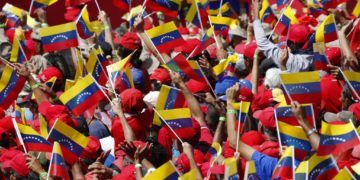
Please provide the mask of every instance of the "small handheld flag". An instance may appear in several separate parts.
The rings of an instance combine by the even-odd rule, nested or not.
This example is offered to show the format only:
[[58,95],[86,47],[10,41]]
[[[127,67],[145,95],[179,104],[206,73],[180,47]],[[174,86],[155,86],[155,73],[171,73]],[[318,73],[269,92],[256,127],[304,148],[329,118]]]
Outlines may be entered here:
[[162,179],[173,180],[177,180],[180,175],[177,171],[175,167],[171,161],[168,161],[162,165],[153,172],[149,174],[142,178],[145,180]]
[[360,100],[359,93],[360,95],[360,73],[356,72],[348,71],[343,71],[343,74],[344,78],[352,91],[352,93],[353,97],[359,100]]
[[242,130],[243,130],[246,118],[247,115],[250,107],[250,102],[242,101],[239,103],[233,103],[232,105],[234,109],[239,110],[238,119],[236,120],[238,120],[235,125],[237,125],[236,131],[238,132],[242,132]]
[[215,31],[225,31],[229,29],[229,28],[232,29],[236,27],[238,23],[239,22],[235,19],[234,19],[227,17],[209,16],[209,21],[210,19],[211,24],[214,28]]
[[315,152],[308,160],[309,164],[309,173],[308,178],[311,179],[331,179],[337,175],[338,171],[339,171],[336,163],[331,156],[317,156]]
[[257,180],[255,179],[260,179],[257,174],[256,171],[255,165],[254,161],[247,161],[246,164],[245,170],[244,179],[252,179]]
[[338,39],[337,34],[336,26],[335,21],[334,14],[329,14],[320,25],[317,29],[315,34],[315,38],[316,42],[324,42],[326,43],[334,41]]
[[307,180],[308,178],[308,161],[304,161],[300,163],[295,172],[295,180]]
[[274,13],[271,8],[269,3],[268,0],[263,0],[262,2],[262,6],[260,11],[259,14],[259,18],[260,18],[262,22],[271,24],[275,22],[276,21],[276,17]]
[[39,32],[44,51],[47,52],[55,51],[57,50],[61,50],[77,46],[78,44],[76,29],[76,26],[74,22],[70,22],[70,23],[63,24],[49,27],[41,28]]
[[352,179],[356,179],[345,165],[344,169],[340,170],[340,171],[333,179],[333,180],[337,180]]
[[180,53],[173,58],[173,59],[166,63],[166,66],[173,71],[181,74],[185,74],[188,77],[195,80],[200,81],[204,81],[203,77],[198,75],[191,66],[184,56]]
[[274,28],[274,32],[279,35],[283,35],[286,36],[289,28],[291,24],[298,24],[299,22],[294,13],[291,7],[289,6],[288,6],[283,13],[277,23]]
[[158,112],[161,117],[161,119],[167,123],[178,135],[185,134],[185,135],[189,133],[189,132],[193,130],[190,109],[186,108],[180,108],[178,109],[162,110],[158,110]]
[[86,39],[90,37],[94,34],[94,29],[93,31],[92,25],[89,18],[89,14],[87,10],[87,5],[85,5],[85,6],[82,10],[80,14],[76,23],[78,33],[81,38]]
[[47,152],[51,152],[52,147],[50,143],[43,137],[39,134],[32,128],[29,126],[24,125],[19,123],[17,123],[17,126],[19,129],[20,134],[22,139],[27,150],[28,151]]
[[225,171],[224,178],[227,179],[239,179],[237,163],[235,158],[228,158],[224,160],[225,167]]
[[294,179],[294,175],[295,175],[294,171],[295,167],[294,152],[294,148],[293,146],[289,146],[284,152],[280,159],[279,160],[276,167],[275,168],[272,177],[272,179],[280,179],[284,178],[289,179]]
[[63,179],[68,180],[70,179],[63,155],[60,144],[56,141],[55,140],[53,147],[52,154],[50,162],[49,172],[49,176],[60,177]]
[[[284,122],[291,125],[296,126],[300,126],[297,121],[292,112],[291,105],[286,105],[288,106],[280,106],[275,109],[275,118],[279,121]],[[314,114],[313,108],[312,104],[301,104],[302,110],[303,110],[305,115],[306,115],[306,119],[312,126],[316,127],[315,119]]]

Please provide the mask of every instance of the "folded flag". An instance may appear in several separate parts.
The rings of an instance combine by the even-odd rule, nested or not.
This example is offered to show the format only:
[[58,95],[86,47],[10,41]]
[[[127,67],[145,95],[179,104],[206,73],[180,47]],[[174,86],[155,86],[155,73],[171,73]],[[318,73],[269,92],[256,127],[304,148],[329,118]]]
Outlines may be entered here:
[[134,85],[134,84],[130,69],[129,64],[132,54],[131,54],[122,60],[107,66],[106,68],[107,70],[110,83],[113,87],[114,90],[116,86],[117,87],[120,86],[124,88],[120,88],[122,89],[127,89],[135,86]]
[[77,161],[84,149],[87,145],[89,141],[89,139],[85,136],[65,123],[60,120],[62,119],[58,119],[53,126],[49,133],[48,141],[50,139],[53,141],[57,141],[61,145],[61,149],[64,154],[64,158],[66,162],[70,164],[74,164]]
[[19,76],[13,69],[8,66],[4,66],[0,81],[0,107],[4,109],[8,109],[8,108],[17,98],[19,94],[22,90],[26,82],[26,80],[23,76]]
[[337,175],[338,171],[339,171],[335,160],[330,156],[317,156],[315,152],[308,160],[309,164],[309,173],[308,178],[311,179],[331,179]]
[[[278,121],[284,122],[290,125],[296,126],[300,126],[297,121],[292,112],[292,110],[291,105],[287,105],[285,106],[280,106],[276,108],[275,109],[275,117],[277,120]],[[312,104],[302,104],[302,109],[305,115],[306,115],[306,119],[312,126],[316,127],[313,108]]]
[[[185,17],[185,19],[186,21],[191,23],[196,26],[201,27],[199,18],[201,18],[198,13],[199,13],[198,8],[199,10],[198,4],[195,2],[193,2],[190,7]],[[202,21],[203,25],[205,25],[204,22],[203,23]]]
[[[348,85],[352,87],[351,89],[355,90],[356,91],[351,93],[356,100],[357,98],[360,93],[360,73],[351,71],[342,71],[344,72],[343,74]],[[353,93],[357,93],[357,95],[353,94]]]
[[313,60],[315,64],[315,70],[322,70],[326,71],[328,69],[327,66],[329,63],[327,58],[325,54],[325,49],[324,51],[325,46],[324,43],[320,42],[318,43],[314,43],[313,45],[313,49],[314,53],[313,56]]
[[108,79],[107,80],[106,73],[107,73],[105,68],[108,63],[108,62],[104,56],[101,49],[93,49],[90,53],[88,60],[85,66],[86,69],[89,74],[92,74],[93,78],[102,86],[105,86],[106,83]]
[[353,16],[358,17],[359,17],[360,13],[360,1],[358,0],[357,0],[356,4],[353,10],[351,11]]
[[304,179],[306,180],[308,176],[309,171],[308,170],[308,161],[302,161],[296,169],[295,174],[295,180],[304,180]]
[[236,28],[238,23],[237,19],[235,19],[227,17],[209,16],[209,21],[210,19],[211,24],[214,28],[215,31],[219,32],[228,30],[229,28],[232,29]]
[[[209,4],[207,12],[210,16],[216,16],[220,14],[223,16],[230,16],[231,12],[230,7],[228,3],[224,3],[222,4],[219,2],[221,1],[209,1]],[[221,9],[220,6],[220,4],[221,5]]]
[[333,180],[337,180],[352,179],[356,179],[349,170],[346,166],[341,170],[340,171],[333,179]]
[[138,5],[138,6],[131,8],[131,10],[129,12],[122,16],[122,19],[124,19],[128,21],[130,25],[131,28],[133,26],[136,19],[136,17],[138,17],[142,12],[144,13],[141,15],[146,15],[146,12],[144,12],[143,11],[143,9],[142,5]]
[[332,153],[332,154],[337,155],[340,153],[352,148],[360,143],[359,136],[358,138],[357,132],[352,123],[353,122],[350,122],[342,124],[331,124],[327,123],[323,120],[322,123],[320,134],[320,140],[318,149],[317,154],[320,156],[328,155]]
[[70,23],[63,24],[49,27],[41,28],[39,32],[39,33],[41,37],[41,41],[45,52],[49,52],[59,50],[67,49],[72,47],[76,47],[78,44],[76,26],[74,22],[70,22]]
[[338,39],[336,27],[334,14],[329,14],[320,25],[317,29],[315,35],[315,41],[318,42],[324,42],[326,43],[334,41]]
[[95,81],[91,74],[86,75],[84,78],[77,81],[76,84],[62,94],[59,98],[61,102],[77,116],[79,116],[85,111],[100,101],[104,98],[104,93],[97,83]]
[[294,147],[292,146],[288,146],[279,160],[276,167],[275,168],[272,175],[272,179],[283,179],[281,178],[288,179],[294,179],[295,172],[294,174],[295,167],[294,152]]
[[48,127],[47,122],[44,117],[45,116],[42,116],[39,112],[39,117],[38,115],[39,119],[40,129],[40,133],[42,137],[47,138],[48,136]]
[[153,172],[143,177],[143,180],[150,180],[159,179],[174,180],[178,180],[178,179],[180,175],[177,171],[174,165],[170,160],[159,167]]
[[32,127],[18,123],[17,122],[17,126],[19,130],[21,137],[17,137],[20,138],[22,138],[22,140],[27,151],[46,152],[51,152],[52,148],[52,146],[50,142],[49,142],[43,137],[35,131]]
[[70,180],[67,167],[65,162],[64,157],[62,152],[61,147],[59,143],[55,141],[53,147],[51,159],[50,158],[49,176],[54,177],[58,177],[66,180]]
[[226,158],[224,161],[225,166],[225,170],[224,179],[239,179],[238,169],[236,159],[232,157],[233,158]]
[[162,110],[158,110],[158,112],[164,122],[165,121],[175,132],[175,133],[181,136],[181,135],[189,133],[193,128],[192,125],[193,125],[192,122],[190,110],[189,108],[177,108],[179,109]]
[[11,52],[10,59],[11,62],[24,63],[26,60],[25,53],[22,48],[25,47],[24,42],[24,41],[15,36],[13,40]]
[[290,25],[295,24],[299,24],[299,22],[294,13],[293,9],[289,6],[288,6],[283,13],[280,18],[278,22],[274,28],[274,33],[277,33],[275,34],[286,36],[289,28],[290,28]]
[[286,98],[287,103],[290,104],[290,102],[289,95],[293,101],[297,101],[301,104],[312,103],[315,105],[319,105],[321,100],[321,95],[320,80],[320,76],[319,71],[313,71],[311,72],[301,72],[297,73],[281,74],[280,75],[282,82],[282,86],[283,92],[286,92],[287,96],[285,96]]
[[232,105],[234,109],[239,110],[238,119],[236,120],[238,120],[235,125],[236,131],[238,131],[239,124],[237,123],[240,123],[240,127],[239,132],[242,132],[244,127],[244,125],[246,118],[247,115],[250,107],[250,102],[242,101],[239,103],[233,103]]
[[52,77],[47,81],[45,82],[46,86],[52,89],[57,79],[55,76],[53,77]]
[[84,39],[86,39],[92,36],[93,36],[94,32],[92,25],[89,18],[89,14],[87,9],[87,5],[85,5],[85,6],[82,10],[80,14],[76,23],[77,31],[78,32],[80,37]]
[[302,161],[311,150],[312,148],[309,140],[306,134],[302,128],[298,126],[293,126],[280,121],[277,122],[277,127],[279,131],[279,141],[281,146],[293,146],[295,151],[295,158]]
[[34,0],[32,1],[33,3],[33,8],[34,10],[40,8],[44,8],[53,4],[57,2],[59,0]]
[[254,161],[247,161],[246,164],[245,170],[244,179],[252,179],[257,180],[255,179],[259,179],[261,178],[257,175],[256,170],[255,164]]
[[[156,110],[165,110],[169,109],[182,108],[185,103],[185,99],[183,94],[180,90],[169,86],[163,85],[162,85],[160,89],[160,91],[158,99],[156,105]],[[160,126],[162,124],[158,116],[155,113],[154,117],[153,124]]]
[[200,41],[200,44],[199,45],[195,47],[195,49],[192,54],[192,56],[194,56],[198,55],[203,51],[210,45],[214,43],[215,43],[215,39],[213,38],[214,36],[214,28],[212,27],[210,27],[203,36]]
[[222,148],[220,144],[216,142],[213,142],[211,146],[205,156],[205,159],[209,160],[211,165],[212,166],[217,159],[221,156],[222,152]]
[[236,63],[237,58],[231,58],[234,56],[230,56],[226,59],[221,60],[219,64],[213,67],[213,70],[215,74],[219,80],[223,78],[223,77],[227,75],[227,71],[231,69],[232,68],[228,68],[230,67]]
[[198,75],[186,59],[184,55],[180,53],[178,54],[168,62],[166,64],[167,67],[173,71],[187,76],[188,78],[193,79],[199,81],[204,81],[203,77]]
[[[170,22],[169,22],[145,31],[146,33],[149,37],[154,45],[158,50],[161,53],[166,53],[181,45],[185,44],[185,42],[173,21],[172,21]],[[150,1],[152,0],[147,0]]]
[[271,24],[275,22],[276,21],[276,17],[272,9],[271,8],[269,3],[268,0],[263,0],[262,2],[262,6],[260,11],[259,14],[259,18],[260,18],[262,22]]

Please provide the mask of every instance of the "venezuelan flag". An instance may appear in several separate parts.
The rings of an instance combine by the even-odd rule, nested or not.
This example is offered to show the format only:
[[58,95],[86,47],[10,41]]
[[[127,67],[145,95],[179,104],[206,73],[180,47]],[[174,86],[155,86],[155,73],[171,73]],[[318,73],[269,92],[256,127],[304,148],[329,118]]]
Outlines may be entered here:
[[173,71],[176,72],[183,74],[190,78],[198,81],[202,81],[204,80],[203,77],[198,75],[186,59],[184,55],[180,53],[173,58],[173,59],[166,63],[166,66]]
[[131,54],[122,60],[107,66],[106,68],[108,73],[109,80],[113,87],[115,87],[115,84],[121,83],[123,81],[126,86],[126,90],[128,88],[134,87],[134,85],[131,74],[129,66],[130,65],[129,62],[131,58],[132,54]]
[[100,49],[94,49],[90,52],[88,60],[85,66],[85,68],[89,74],[92,74],[93,78],[102,86],[104,86],[105,85],[107,81],[106,72],[104,67],[106,64],[106,59],[102,54],[102,50]]
[[344,71],[344,74],[343,74],[349,86],[353,86],[352,87],[356,92],[359,96],[360,92],[360,73],[356,72],[348,71]]
[[23,47],[24,47],[24,41],[20,40],[18,39],[20,38],[14,37],[12,47],[10,59],[11,62],[24,63],[26,60],[24,52],[20,49]]
[[308,176],[308,161],[302,161],[296,169],[295,174],[295,180],[306,180]]
[[256,169],[254,161],[247,161],[246,164],[245,170],[244,179],[260,179],[256,172]]
[[163,119],[177,134],[183,134],[187,132],[192,129],[192,121],[191,116],[190,109],[186,108],[177,108],[179,109],[162,110],[158,110],[158,112]]
[[279,10],[280,10],[285,7],[289,0],[276,0],[277,8]]
[[227,71],[232,68],[228,68],[230,64],[231,65],[234,65],[236,62],[236,58],[232,58],[235,56],[230,56],[226,59],[221,60],[219,64],[213,67],[213,70],[218,79],[222,79],[223,77],[227,75]]
[[70,126],[63,122],[59,118],[53,126],[49,133],[49,135],[48,139],[59,142],[61,146],[61,148],[64,153],[64,157],[66,162],[70,164],[72,164],[76,162],[83,151],[83,150],[87,145],[89,141],[87,137],[82,134],[74,129]]
[[24,125],[19,123],[17,123],[21,137],[27,150],[28,151],[47,152],[51,152],[51,144],[43,137],[39,134],[32,128],[29,126]]
[[57,50],[61,50],[77,46],[78,44],[77,37],[76,26],[74,22],[70,22],[70,23],[63,24],[49,27],[41,28],[39,32],[44,51],[47,52],[55,51]]
[[222,148],[220,144],[216,142],[213,142],[206,155],[205,154],[205,159],[211,160],[210,161],[212,165],[218,158],[219,158],[222,153]]
[[279,160],[276,167],[273,172],[272,179],[283,179],[281,178],[290,179],[294,179],[295,172],[294,174],[295,167],[294,152],[294,147],[292,146],[288,146]]
[[200,27],[200,22],[198,12],[197,3],[192,3],[192,4],[189,9],[186,15],[185,19],[186,21],[191,23],[196,26]]
[[75,81],[68,79],[66,79],[65,84],[65,89],[64,87],[65,91],[66,91],[72,87],[75,83]]
[[68,90],[63,93],[59,98],[62,103],[74,113],[74,115],[79,116],[85,111],[93,105],[103,99],[104,95],[98,84],[94,81],[93,77],[89,74],[82,79],[78,80],[75,85]]
[[138,6],[131,8],[131,10],[129,12],[122,16],[122,19],[124,19],[128,21],[130,25],[130,27],[132,27],[135,21],[136,17],[138,17],[138,15],[142,12],[144,13],[141,15],[145,16],[146,14],[146,12],[143,12],[143,8],[142,5],[138,5]]
[[309,164],[309,173],[308,178],[311,179],[331,179],[337,175],[338,171],[339,171],[336,163],[331,156],[317,156],[315,152],[308,160]]
[[40,8],[44,8],[53,4],[57,2],[59,0],[34,0],[33,3],[34,10],[35,9]]
[[224,31],[230,29],[228,28],[232,29],[236,27],[238,23],[239,22],[235,19],[227,17],[209,16],[210,21],[212,26],[213,26],[215,31]]
[[299,24],[299,22],[294,13],[293,9],[289,6],[288,6],[283,13],[280,18],[278,22],[274,28],[274,32],[279,35],[283,35],[286,36],[289,28],[291,24]]
[[293,146],[295,150],[296,158],[297,159],[302,161],[311,150],[312,148],[309,140],[307,136],[301,127],[297,126],[293,126],[280,121],[277,121],[277,127],[279,131],[279,135],[280,141],[281,146]]
[[319,1],[322,5],[324,9],[328,9],[332,8],[330,9],[335,9],[338,5],[347,1],[348,0],[319,0]]
[[[159,12],[157,11],[163,12],[164,15],[170,18],[177,18],[178,14],[178,10],[180,10],[181,6],[181,0],[147,0],[145,4],[147,12],[148,10],[149,12],[147,13],[155,12]],[[165,2],[160,2],[160,1],[164,1]]]
[[4,109],[8,109],[9,106],[17,99],[18,95],[22,90],[25,84],[26,80],[24,77],[20,76],[8,66],[5,66],[2,73],[0,81],[0,107]]
[[87,8],[87,4],[82,10],[80,14],[77,22],[76,23],[78,33],[81,38],[86,39],[92,36],[93,36],[94,32],[92,25],[89,18],[89,14]]
[[50,162],[50,166],[49,175],[53,177],[61,177],[62,179],[69,180],[70,178],[68,174],[68,171],[66,166],[64,157],[62,152],[61,147],[59,143],[55,141],[53,147],[52,154]]
[[221,10],[221,15],[224,16],[229,16],[231,12],[230,9],[230,7],[228,3],[223,3],[220,9],[220,1],[209,1],[209,7],[207,11],[207,13],[211,16],[217,16],[220,12]]
[[39,113],[39,117],[38,115],[39,119],[40,129],[40,133],[42,137],[47,138],[48,136],[48,127],[47,122],[43,116]]
[[332,153],[332,154],[336,155],[349,149],[352,148],[357,145],[360,144],[360,141],[356,131],[352,123],[353,122],[349,122],[344,124],[329,124],[322,120],[322,124],[320,134],[320,140],[318,149],[317,154],[320,156],[328,155]]
[[318,43],[314,43],[313,45],[313,49],[314,53],[313,56],[313,60],[315,64],[315,70],[324,70],[326,71],[328,69],[327,66],[329,63],[327,58],[325,54],[325,49],[324,51],[325,46],[324,43],[320,42]]
[[49,80],[45,82],[46,86],[47,86],[52,89],[57,79],[55,76],[49,79]]
[[356,17],[358,17],[360,14],[360,1],[358,0],[357,1],[357,2],[352,12],[352,14]]
[[[182,108],[185,103],[185,99],[181,91],[177,89],[170,87],[171,86],[162,85],[156,105],[156,109],[159,110],[173,109],[178,108]],[[158,116],[155,113],[154,117],[153,124],[160,126],[162,124]]]
[[210,45],[214,43],[215,43],[215,41],[213,37],[214,35],[214,28],[212,27],[210,27],[203,36],[200,40],[200,45],[196,46],[194,51],[192,53],[192,57],[193,57],[200,54],[203,51]]
[[340,170],[340,172],[332,179],[335,180],[339,180],[352,179],[356,179],[345,165],[344,169]]
[[165,53],[183,44],[185,44],[185,42],[178,30],[174,22],[172,21],[153,28],[149,30],[145,31],[146,33],[149,37],[154,45],[158,50],[161,53],[165,52]]
[[224,161],[225,166],[225,170],[224,179],[239,179],[237,163],[235,158],[226,158]]
[[276,21],[276,17],[274,13],[271,8],[269,3],[268,0],[263,0],[261,9],[259,13],[259,17],[261,20],[263,22],[271,24],[275,22]]
[[[275,117],[277,120],[278,121],[284,122],[290,125],[296,126],[300,126],[297,121],[292,112],[291,105],[287,105],[285,106],[280,106],[275,109]],[[312,125],[315,127],[315,122],[312,104],[301,104],[302,108],[306,116],[307,121]]]
[[16,103],[15,106],[15,116],[20,119],[21,119],[22,124],[26,125],[27,124],[26,121],[24,109],[20,108],[20,105],[19,107]]
[[315,38],[316,42],[324,42],[326,43],[334,41],[338,39],[337,34],[336,26],[334,16],[334,14],[329,14],[320,25],[317,29],[315,34]]
[[351,166],[352,171],[353,171],[355,176],[358,178],[360,177],[360,162],[359,162],[356,164]]
[[242,101],[239,103],[233,103],[232,105],[234,109],[239,110],[238,118],[237,120],[239,121],[237,121],[235,125],[236,131],[237,131],[238,124],[237,123],[240,123],[240,129],[239,129],[241,133],[243,130],[245,121],[250,107],[250,102]]
[[144,177],[143,176],[143,180],[148,180],[161,179],[172,180],[176,180],[178,179],[180,175],[177,171],[174,165],[170,160],[159,167],[153,172],[149,174]]
[[[282,82],[282,86],[283,92],[286,92],[290,97],[291,95],[292,100],[297,101],[302,104],[311,103],[318,105],[320,104],[321,96],[320,80],[320,76],[319,71],[313,71],[311,72],[301,72],[297,73],[281,74],[280,75]],[[287,95],[286,97],[287,103],[290,104],[290,101]]]
[[202,78],[201,81],[205,81],[204,77],[200,68],[196,60],[188,60],[188,62],[191,67],[195,72],[197,76]]
[[197,177],[196,171],[195,169],[191,169],[191,170],[179,177],[179,180],[196,180],[196,175]]

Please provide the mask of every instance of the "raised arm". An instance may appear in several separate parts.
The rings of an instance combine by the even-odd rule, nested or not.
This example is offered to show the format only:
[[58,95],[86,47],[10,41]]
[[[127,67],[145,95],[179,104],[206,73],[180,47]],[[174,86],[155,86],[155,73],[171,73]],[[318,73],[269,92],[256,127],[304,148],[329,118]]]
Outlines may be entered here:
[[130,142],[136,140],[136,136],[131,127],[128,123],[124,114],[121,106],[121,102],[119,101],[114,100],[112,104],[112,108],[115,114],[117,114],[120,120],[120,122],[122,126],[124,134],[125,140],[125,141]]
[[198,168],[196,163],[194,159],[193,149],[191,145],[189,143],[185,142],[182,144],[183,150],[183,151],[189,160],[190,166],[191,169],[195,169],[196,173],[196,178],[197,180],[201,180],[203,179],[200,169]]
[[111,45],[112,49],[114,49],[114,43],[113,43],[111,24],[105,12],[106,11],[100,11],[99,13],[99,17],[98,17],[101,21],[103,24],[105,28],[104,33],[105,31],[105,41]]

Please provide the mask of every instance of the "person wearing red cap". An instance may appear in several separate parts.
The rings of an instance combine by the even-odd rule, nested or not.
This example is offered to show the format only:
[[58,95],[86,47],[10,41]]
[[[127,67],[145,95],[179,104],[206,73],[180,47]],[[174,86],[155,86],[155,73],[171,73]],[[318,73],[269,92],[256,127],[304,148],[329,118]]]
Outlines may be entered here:
[[254,22],[253,23],[255,37],[258,47],[264,54],[267,58],[271,59],[280,67],[284,70],[290,72],[294,72],[307,71],[313,69],[313,60],[312,55],[308,54],[305,52],[301,52],[301,49],[307,41],[311,33],[310,29],[307,25],[301,24],[291,25],[289,30],[288,35],[287,45],[289,49],[282,51],[277,45],[273,43],[267,38],[259,18],[259,2],[257,0],[253,5]]

